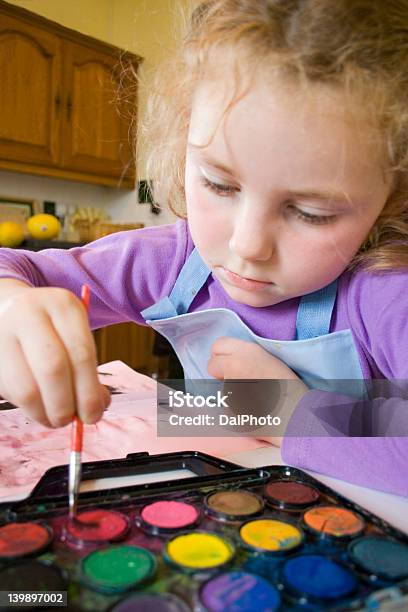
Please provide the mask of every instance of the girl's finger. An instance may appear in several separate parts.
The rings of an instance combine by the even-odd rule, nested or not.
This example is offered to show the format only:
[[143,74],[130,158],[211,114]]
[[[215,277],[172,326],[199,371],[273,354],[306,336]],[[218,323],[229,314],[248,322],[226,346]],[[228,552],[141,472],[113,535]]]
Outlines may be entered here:
[[19,342],[14,338],[2,337],[2,350],[7,357],[1,362],[0,379],[0,393],[2,397],[25,411],[30,417],[47,427],[51,427],[51,424],[47,416],[39,388],[28,364],[25,358]]
[[244,349],[248,351],[253,343],[230,337],[219,337],[213,344],[211,348],[211,353],[214,355],[229,355]]
[[107,404],[103,386],[99,381],[97,374],[97,359],[95,345],[84,308],[78,303],[78,307],[74,307],[62,312],[57,309],[51,311],[52,320],[56,330],[59,335],[68,356],[72,378],[77,414],[86,423],[94,423],[100,419]]
[[209,361],[207,367],[208,374],[213,377],[219,380],[224,380],[225,376],[225,365],[224,358],[219,356],[212,356]]
[[39,389],[47,417],[52,427],[59,427],[67,425],[72,419],[76,411],[74,389],[69,359],[65,347],[46,312],[37,311],[34,316],[27,316],[22,324],[19,338],[23,353]]
[[111,402],[111,395],[108,388],[104,385],[102,385],[102,391],[104,406],[105,409],[107,409]]

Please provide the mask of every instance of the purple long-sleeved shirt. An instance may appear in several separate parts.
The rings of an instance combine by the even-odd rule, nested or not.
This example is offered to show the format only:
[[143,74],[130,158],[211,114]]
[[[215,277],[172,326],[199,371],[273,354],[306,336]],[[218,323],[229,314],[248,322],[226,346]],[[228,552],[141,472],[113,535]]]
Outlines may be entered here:
[[[91,290],[90,320],[93,328],[126,321],[145,322],[139,312],[169,294],[184,263],[194,247],[185,221],[179,221],[175,224],[113,234],[84,247],[67,250],[50,249],[36,252],[0,248],[0,277],[16,278],[35,286],[57,286],[69,289],[79,296],[81,285],[87,283]],[[354,483],[408,496],[408,438],[398,437],[395,431],[388,437],[349,437],[338,428],[336,438],[324,435],[327,429],[322,429],[321,410],[327,415],[327,406],[345,402],[344,398],[328,398],[328,394],[312,390],[300,403],[292,416],[282,448],[283,460],[290,464],[328,474]],[[375,273],[361,271],[353,274],[346,272],[339,278],[338,291],[330,332],[351,328],[365,378],[408,379],[408,363],[407,272]],[[210,275],[207,281],[192,303],[189,312],[222,306],[235,311],[256,334],[278,340],[293,340],[295,336],[296,314],[300,298],[291,299],[271,307],[255,308],[234,302],[226,293],[218,281]],[[402,399],[383,400],[391,414],[401,410]],[[374,401],[373,410],[378,409]]]

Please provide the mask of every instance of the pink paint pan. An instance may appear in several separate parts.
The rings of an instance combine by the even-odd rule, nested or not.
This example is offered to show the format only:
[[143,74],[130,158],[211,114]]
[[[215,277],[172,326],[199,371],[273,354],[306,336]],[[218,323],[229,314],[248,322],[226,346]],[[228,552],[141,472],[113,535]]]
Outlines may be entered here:
[[146,505],[141,509],[138,524],[145,531],[156,535],[165,534],[169,534],[181,529],[188,529],[197,525],[200,519],[200,513],[196,507],[189,503],[179,501],[161,500]]

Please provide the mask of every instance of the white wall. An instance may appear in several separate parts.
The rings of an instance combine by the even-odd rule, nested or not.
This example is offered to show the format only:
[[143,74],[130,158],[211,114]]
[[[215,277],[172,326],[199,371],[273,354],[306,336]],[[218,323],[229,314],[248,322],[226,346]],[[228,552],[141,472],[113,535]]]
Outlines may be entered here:
[[172,222],[176,219],[167,208],[163,208],[159,215],[151,214],[150,205],[137,203],[137,190],[125,191],[108,187],[90,185],[82,183],[10,172],[0,171],[0,196],[37,199],[41,202],[45,200],[55,202],[59,205],[70,206],[73,210],[76,206],[83,207],[98,207],[104,209],[114,222],[140,222],[146,225],[158,225]]

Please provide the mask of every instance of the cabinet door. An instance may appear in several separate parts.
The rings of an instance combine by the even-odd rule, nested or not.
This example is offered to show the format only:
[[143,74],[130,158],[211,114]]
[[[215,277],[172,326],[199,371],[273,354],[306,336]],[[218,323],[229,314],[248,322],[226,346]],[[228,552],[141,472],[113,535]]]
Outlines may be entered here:
[[129,119],[120,112],[123,105],[118,103],[118,95],[122,68],[119,59],[84,45],[66,41],[64,45],[64,84],[65,98],[64,102],[63,155],[62,165],[66,169],[115,177],[134,176],[134,168],[131,139],[129,132]]
[[134,323],[122,323],[95,330],[94,334],[98,357],[98,363],[101,364],[116,360],[121,360],[133,369],[148,375],[156,374],[163,378],[167,378],[168,362],[167,357],[158,357],[153,354],[154,336],[154,332],[150,327],[138,325]]
[[60,80],[61,72],[61,43],[58,37],[41,29],[0,12],[0,73],[1,77],[0,94],[0,159],[43,165],[54,165],[59,162],[60,142],[60,126],[61,98]]

